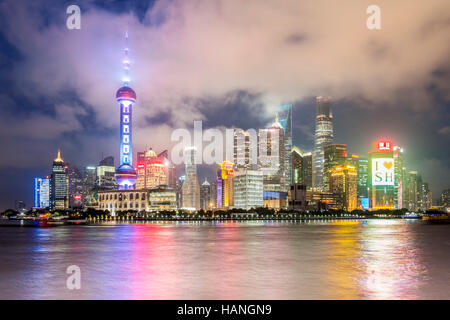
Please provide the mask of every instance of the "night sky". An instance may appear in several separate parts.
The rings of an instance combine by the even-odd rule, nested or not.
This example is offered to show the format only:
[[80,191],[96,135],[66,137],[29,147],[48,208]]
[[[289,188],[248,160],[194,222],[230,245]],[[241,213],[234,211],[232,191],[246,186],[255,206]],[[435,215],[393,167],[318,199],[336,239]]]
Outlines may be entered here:
[[[33,199],[33,177],[50,175],[52,161],[60,147],[65,161],[80,166],[97,165],[102,156],[113,155],[118,160],[119,109],[113,95],[121,85],[124,33],[128,28],[130,36],[131,85],[138,97],[134,110],[134,153],[150,146],[159,152],[172,146],[170,135],[175,128],[193,129],[193,120],[203,120],[203,128],[220,127],[259,128],[268,124],[277,105],[293,103],[294,144],[304,151],[312,151],[315,114],[315,95],[332,96],[333,102],[335,143],[346,143],[349,153],[367,155],[373,141],[387,137],[405,149],[407,169],[418,170],[430,186],[435,200],[443,189],[450,188],[450,114],[450,2],[446,0],[364,1],[301,1],[297,0],[273,1],[249,0],[205,1],[177,0],[153,1],[82,1],[0,0],[0,124],[1,144],[0,171],[0,210],[13,207],[15,200],[23,200],[31,207]],[[381,7],[382,29],[373,31],[366,29],[366,7],[375,3]],[[66,25],[66,7],[75,3],[81,7],[81,30],[67,30]],[[201,167],[201,181],[214,169]]]

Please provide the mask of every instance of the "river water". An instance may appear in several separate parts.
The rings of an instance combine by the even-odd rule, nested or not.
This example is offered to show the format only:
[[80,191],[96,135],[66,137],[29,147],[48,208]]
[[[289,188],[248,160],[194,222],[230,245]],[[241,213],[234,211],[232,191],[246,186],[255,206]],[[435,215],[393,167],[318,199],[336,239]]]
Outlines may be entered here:
[[[350,221],[275,222],[271,221],[249,222],[159,222],[115,224],[109,223],[90,226],[64,226],[49,228],[0,227],[0,299],[450,299],[450,225],[433,225],[414,220],[357,220]],[[72,265],[80,267],[80,289],[69,290],[66,285],[67,268]]]

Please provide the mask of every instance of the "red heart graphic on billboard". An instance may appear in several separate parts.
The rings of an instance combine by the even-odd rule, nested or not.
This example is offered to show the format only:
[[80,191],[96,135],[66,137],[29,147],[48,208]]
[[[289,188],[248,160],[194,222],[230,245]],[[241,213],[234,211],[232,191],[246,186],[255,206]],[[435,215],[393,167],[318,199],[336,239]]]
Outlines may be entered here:
[[391,169],[393,164],[391,163],[393,162],[386,162],[386,160],[383,164],[385,168],[389,170],[390,169]]

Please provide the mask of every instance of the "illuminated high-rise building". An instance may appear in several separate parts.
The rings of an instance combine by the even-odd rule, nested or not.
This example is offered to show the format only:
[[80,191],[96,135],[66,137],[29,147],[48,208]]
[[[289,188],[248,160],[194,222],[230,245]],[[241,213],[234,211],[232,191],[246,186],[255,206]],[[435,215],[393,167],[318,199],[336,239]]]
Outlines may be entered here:
[[419,210],[424,211],[428,210],[432,205],[432,194],[430,189],[429,188],[429,184],[426,182],[422,182],[421,186],[420,187],[420,195],[419,206]]
[[98,201],[96,186],[96,167],[94,166],[86,166],[84,169],[83,178],[83,182],[84,192],[85,196],[83,200],[84,202],[84,206],[87,207],[96,206]]
[[351,211],[357,209],[357,168],[351,165],[348,164],[344,165],[336,165],[331,169],[329,174],[330,178],[329,183],[330,192],[334,194],[339,194],[341,198],[342,208],[347,211]]
[[[262,171],[263,177],[263,206],[274,209],[287,208],[287,200],[288,190],[290,185],[287,182],[288,176],[292,176],[286,174],[285,148],[284,129],[279,120],[277,115],[274,123],[268,128],[258,130],[258,171]],[[290,150],[288,154],[292,154]],[[291,166],[287,169],[291,170]]]
[[291,151],[292,155],[291,154],[292,162],[292,170],[291,177],[292,175],[293,184],[304,184],[304,180],[303,159],[303,154],[299,148],[295,146],[294,146]]
[[68,177],[65,170],[65,165],[63,160],[61,157],[60,150],[58,150],[57,158],[54,159],[53,164],[51,178],[51,207],[54,209],[64,209],[68,208],[69,203],[68,202],[69,198],[68,193]]
[[292,165],[293,167],[292,159],[292,155],[291,151],[293,147],[292,126],[292,103],[287,105],[282,105],[277,108],[277,114],[278,122],[282,125],[283,129],[283,133],[284,157],[284,165],[283,165],[285,172],[284,171],[285,176],[286,184],[285,190],[286,192],[292,182]]
[[101,189],[116,189],[117,185],[115,179],[115,172],[114,159],[112,156],[108,156],[100,161],[99,164],[96,168],[96,185]]
[[234,203],[233,208],[249,210],[249,209],[263,207],[263,177],[261,171],[241,169],[235,172],[233,182],[233,187]]
[[164,150],[164,151],[159,154],[158,153],[158,158],[162,161],[163,161],[165,167],[166,185],[170,187],[175,190],[177,189],[177,181],[176,168],[174,164],[170,161],[169,154],[168,150]]
[[123,86],[116,92],[116,99],[120,107],[120,164],[115,173],[115,178],[119,190],[127,190],[134,189],[137,178],[137,173],[133,166],[132,153],[132,108],[136,100],[136,94],[133,89],[128,86],[130,81],[128,73],[130,65],[128,54],[128,33],[126,33],[125,37],[127,44],[125,51],[125,57],[123,63],[125,71],[125,76],[123,80]]
[[71,164],[66,164],[65,166],[66,174],[68,178],[69,183],[68,184],[69,203],[69,207],[78,209],[83,207],[85,195],[85,193],[82,174],[79,169],[75,166]]
[[270,128],[262,129],[258,130],[258,170],[262,171],[264,180],[264,190],[287,192],[285,167],[285,157],[284,134],[283,126],[279,122],[277,117]]
[[209,182],[205,179],[200,188],[200,206],[202,210],[210,210],[213,208],[211,186]]
[[395,189],[395,168],[393,146],[392,141],[383,140],[375,142],[373,151],[369,153],[369,193],[370,207],[372,210],[385,209],[395,209],[395,198],[396,194]]
[[233,184],[234,172],[234,164],[228,160],[224,160],[220,165],[220,167],[217,172],[217,202],[216,207],[219,209],[225,209],[232,208],[234,204],[234,188]]
[[368,186],[369,182],[368,169],[368,159],[358,155],[352,154],[349,158],[348,156],[346,163],[351,165],[355,167],[357,171],[357,186],[358,208],[367,210],[369,207],[369,190]]
[[420,176],[419,176],[417,171],[409,171],[408,174],[408,190],[407,195],[408,199],[408,204],[407,209],[411,211],[418,211],[419,209],[419,196],[421,180]]
[[313,161],[312,152],[305,152],[307,153],[303,153],[303,178],[304,182],[303,182],[306,186],[307,190],[311,189],[313,185],[312,183],[313,177]]
[[317,190],[324,190],[324,164],[325,160],[324,155],[324,147],[333,143],[333,117],[331,107],[331,102],[329,98],[321,97],[317,97],[316,100],[317,107],[316,122],[315,133],[314,148],[313,159],[314,163],[313,170],[313,188]]
[[347,149],[345,144],[329,144],[324,147],[324,155],[323,178],[323,186],[325,187],[322,189],[326,192],[330,192],[330,187],[329,182],[331,169],[338,165],[345,165],[347,158]]
[[50,180],[47,176],[46,178],[35,178],[34,181],[34,207],[39,208],[46,208],[50,207]]
[[450,189],[446,189],[442,191],[440,199],[440,204],[445,211],[450,211]]
[[200,190],[197,173],[197,165],[195,160],[197,151],[196,147],[192,146],[193,147],[187,147],[184,149],[185,169],[185,177],[184,181],[182,185],[181,196],[182,208],[190,210],[200,210]]
[[233,158],[235,166],[238,169],[242,168],[245,169],[251,169],[255,167],[257,163],[257,135],[256,131],[252,130],[247,131],[240,129],[234,129],[233,134],[234,141],[233,144]]
[[166,185],[166,167],[164,163],[164,159],[160,158],[151,148],[146,151],[137,153],[137,171],[138,177],[136,185],[136,190],[150,189],[160,185]]
[[[292,149],[292,178],[293,184],[298,184],[305,185],[307,190],[312,188],[312,152],[303,152],[298,148],[294,146]],[[292,191],[292,185],[291,188]]]
[[358,160],[358,164],[357,168],[358,172],[358,197],[361,198],[368,198],[369,173],[368,168],[369,167],[367,158],[360,157]]
[[395,188],[394,205],[395,209],[401,209],[406,207],[406,203],[403,198],[404,192],[404,172],[403,167],[404,169],[403,162],[403,148],[397,146],[393,147],[394,162],[395,170],[394,168],[395,180]]

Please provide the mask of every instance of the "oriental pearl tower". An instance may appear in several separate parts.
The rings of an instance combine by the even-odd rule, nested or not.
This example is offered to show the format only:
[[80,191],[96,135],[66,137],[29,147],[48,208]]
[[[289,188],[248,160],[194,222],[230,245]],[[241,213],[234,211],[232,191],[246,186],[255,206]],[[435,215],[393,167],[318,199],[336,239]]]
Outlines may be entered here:
[[137,180],[137,174],[135,168],[133,167],[132,154],[132,108],[136,100],[136,93],[129,85],[129,71],[130,63],[128,55],[128,33],[125,33],[125,39],[126,43],[125,50],[125,56],[123,61],[123,65],[125,73],[123,80],[123,86],[119,88],[116,94],[116,100],[120,107],[120,165],[115,172],[115,181],[117,182],[119,190],[133,190]]

